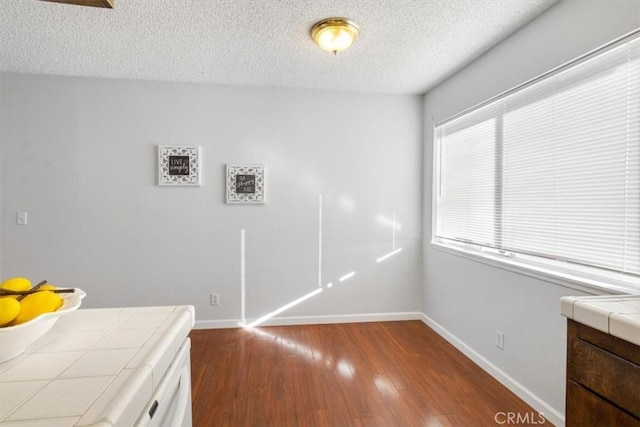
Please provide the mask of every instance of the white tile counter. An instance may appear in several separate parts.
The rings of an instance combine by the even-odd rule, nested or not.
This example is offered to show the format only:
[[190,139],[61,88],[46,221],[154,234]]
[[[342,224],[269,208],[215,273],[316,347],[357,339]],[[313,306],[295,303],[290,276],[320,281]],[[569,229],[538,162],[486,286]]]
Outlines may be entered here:
[[561,298],[561,311],[562,315],[575,321],[640,346],[640,295],[616,295],[611,296],[565,297]]
[[194,324],[194,309],[191,305],[110,309],[81,309],[62,316],[49,332],[25,351],[21,356],[0,364],[0,427],[54,427],[109,426],[114,425],[133,426],[158,385],[181,346],[189,343],[186,339]]

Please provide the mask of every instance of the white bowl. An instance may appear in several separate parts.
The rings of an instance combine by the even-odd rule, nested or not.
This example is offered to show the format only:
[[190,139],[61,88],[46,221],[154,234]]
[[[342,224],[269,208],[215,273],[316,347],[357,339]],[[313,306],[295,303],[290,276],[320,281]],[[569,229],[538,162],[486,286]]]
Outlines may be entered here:
[[63,304],[57,311],[43,314],[29,321],[18,325],[8,327],[0,328],[0,363],[7,361],[20,355],[33,343],[40,338],[56,323],[60,316],[64,315],[79,308],[82,300],[87,294],[80,289],[76,288],[73,293],[64,293],[59,295],[63,298]]

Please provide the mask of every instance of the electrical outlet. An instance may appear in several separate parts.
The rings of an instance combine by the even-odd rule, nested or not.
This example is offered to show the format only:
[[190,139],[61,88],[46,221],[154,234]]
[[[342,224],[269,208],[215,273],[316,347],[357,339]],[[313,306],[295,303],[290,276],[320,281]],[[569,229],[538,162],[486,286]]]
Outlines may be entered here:
[[218,306],[220,303],[220,294],[218,293],[211,293],[210,302],[211,305],[214,306]]
[[504,350],[504,334],[502,331],[498,330],[496,330],[495,344],[499,349]]

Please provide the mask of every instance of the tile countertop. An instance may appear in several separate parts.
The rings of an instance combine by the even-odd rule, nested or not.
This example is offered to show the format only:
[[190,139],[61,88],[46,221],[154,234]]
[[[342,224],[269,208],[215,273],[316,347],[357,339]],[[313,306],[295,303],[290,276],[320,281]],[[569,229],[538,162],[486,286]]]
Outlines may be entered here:
[[563,316],[611,335],[640,346],[640,295],[614,295],[610,296],[561,297],[561,312]]
[[194,308],[190,306],[149,307],[101,309],[81,309],[62,316],[49,332],[18,357],[0,364],[0,427],[31,427],[42,426],[53,427],[134,425],[179,349],[184,343],[194,324]]

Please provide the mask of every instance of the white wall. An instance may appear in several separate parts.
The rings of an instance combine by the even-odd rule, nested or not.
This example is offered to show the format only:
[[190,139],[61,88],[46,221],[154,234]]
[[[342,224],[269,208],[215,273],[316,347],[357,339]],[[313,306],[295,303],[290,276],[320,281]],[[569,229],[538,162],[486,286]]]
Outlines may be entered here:
[[[640,26],[640,1],[565,1],[559,3],[478,60],[432,90],[425,95],[424,203],[423,207],[424,253],[424,279],[423,310],[430,322],[463,350],[555,422],[562,423],[564,408],[565,349],[565,319],[560,316],[559,299],[565,295],[581,295],[578,291],[439,251],[430,245],[431,221],[433,124],[500,93],[599,46]],[[505,347],[503,352],[494,346],[496,328],[505,333]]]
[[[2,267],[2,246],[1,242],[2,238],[2,223],[1,219],[4,215],[3,206],[3,181],[2,142],[2,108],[0,107],[0,281],[3,280]],[[3,88],[2,81],[0,78],[0,106],[2,105],[3,101]]]
[[[20,275],[83,288],[88,294],[83,307],[194,304],[198,321],[228,321],[216,325],[235,325],[240,317],[240,229],[247,232],[247,318],[257,318],[318,288],[318,194],[324,195],[323,281],[337,284],[280,316],[335,316],[358,314],[419,312],[421,301],[421,223],[422,97],[231,87],[207,85],[5,74],[0,77],[4,90],[1,117],[3,161],[2,271],[5,277]],[[157,187],[156,150],[157,145],[202,145],[203,186],[197,188]],[[267,203],[258,207],[224,204],[224,167],[226,163],[265,163],[267,170]],[[396,236],[404,251],[379,265],[374,260],[392,249],[392,229],[378,220],[379,216],[391,218],[394,212],[402,228]],[[28,211],[29,226],[15,226],[15,212]],[[214,291],[222,294],[220,307],[209,306],[209,294]],[[356,270],[356,277],[338,285],[338,276]]]

